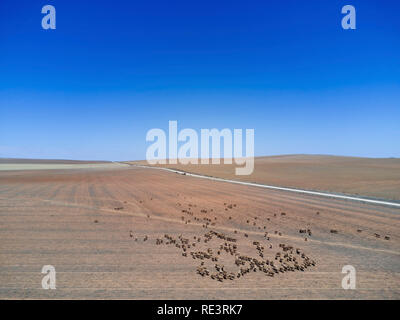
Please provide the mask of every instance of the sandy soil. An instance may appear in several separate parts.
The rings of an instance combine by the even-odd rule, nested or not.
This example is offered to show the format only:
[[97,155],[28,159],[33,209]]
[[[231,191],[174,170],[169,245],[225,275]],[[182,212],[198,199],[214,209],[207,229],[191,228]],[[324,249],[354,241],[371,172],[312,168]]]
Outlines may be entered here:
[[[263,189],[259,188],[205,180],[158,170],[130,167],[114,167],[93,170],[85,169],[68,170],[0,171],[0,298],[47,298],[198,299],[357,299],[361,298],[400,299],[400,211],[394,208]],[[342,267],[351,264],[357,269],[357,290],[345,290],[341,287]],[[57,290],[42,290],[42,265],[54,265],[57,273]]]
[[0,171],[9,171],[44,170],[55,170],[78,169],[103,169],[119,167],[127,167],[128,165],[123,163],[109,162],[99,162],[61,161],[63,160],[57,161],[52,160],[50,161],[42,160],[27,162],[29,161],[5,161],[3,158],[3,161],[0,161]]
[[74,160],[52,159],[36,159],[14,158],[0,158],[0,164],[93,164],[110,163],[110,161],[92,161]]
[[[255,157],[255,167],[252,175],[240,176],[235,175],[235,169],[238,165],[164,165],[162,166],[200,174],[229,179],[233,179],[270,185],[322,191],[369,197],[374,198],[400,201],[400,159],[389,158],[385,159],[328,156],[312,155],[289,155],[286,156]],[[147,164],[146,160],[131,163]]]

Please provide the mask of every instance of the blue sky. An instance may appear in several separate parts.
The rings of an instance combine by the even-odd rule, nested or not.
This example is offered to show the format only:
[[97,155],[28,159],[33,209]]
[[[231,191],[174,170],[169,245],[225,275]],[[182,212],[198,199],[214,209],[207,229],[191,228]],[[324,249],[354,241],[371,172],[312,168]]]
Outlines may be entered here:
[[[145,139],[148,130],[154,128],[168,129],[168,120],[177,120],[179,129],[188,128],[255,128],[255,155],[306,153],[380,157],[400,157],[400,3],[396,1],[338,1],[334,0],[274,1],[121,1],[57,1],[21,1],[1,0],[0,5],[0,157],[12,157],[119,160],[144,159],[148,143]],[[47,3],[56,7],[57,30],[42,30],[41,25],[41,7]],[[355,5],[357,17],[357,30],[341,29],[341,7],[347,4]]]

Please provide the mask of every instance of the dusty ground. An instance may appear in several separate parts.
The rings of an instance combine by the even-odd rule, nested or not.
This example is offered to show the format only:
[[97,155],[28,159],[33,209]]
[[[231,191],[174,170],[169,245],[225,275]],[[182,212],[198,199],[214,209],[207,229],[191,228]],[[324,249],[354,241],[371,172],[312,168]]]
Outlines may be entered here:
[[0,158],[0,165],[5,164],[46,164],[50,165],[55,164],[101,164],[110,163],[110,161],[89,161],[75,160],[53,159],[36,159],[14,158]]
[[[105,168],[89,168],[72,170],[0,171],[0,298],[56,298],[189,299],[324,299],[357,299],[361,298],[400,299],[400,209],[284,192],[206,180],[157,170],[116,166]],[[41,290],[42,265],[54,265],[57,273],[57,290]],[[357,270],[357,290],[342,290],[342,266],[352,264]]]
[[56,160],[34,159],[14,159],[0,158],[0,171],[35,170],[53,170],[78,169],[92,169],[96,168],[100,169],[107,168],[113,168],[118,165],[121,166],[126,166],[126,164],[121,163],[117,163],[102,161],[87,161],[65,160]]
[[[211,176],[285,187],[291,187],[310,190],[315,190],[363,196],[375,198],[400,201],[400,159],[389,158],[383,159],[329,156],[311,155],[290,155],[282,156],[259,157],[255,158],[254,174],[246,176],[235,176],[236,165],[164,165],[167,167]],[[132,163],[147,164],[146,160]]]

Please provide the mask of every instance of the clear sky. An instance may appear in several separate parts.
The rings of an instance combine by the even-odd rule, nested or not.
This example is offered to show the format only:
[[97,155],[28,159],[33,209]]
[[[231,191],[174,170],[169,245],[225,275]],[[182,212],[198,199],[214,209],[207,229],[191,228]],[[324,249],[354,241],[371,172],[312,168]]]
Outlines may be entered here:
[[[0,0],[0,157],[13,157],[120,160],[144,159],[148,143],[145,139],[148,130],[154,128],[168,129],[168,120],[177,120],[179,129],[224,128],[255,128],[255,155],[306,153],[400,158],[400,1],[376,0],[339,1],[333,0],[220,1],[174,0],[147,1],[31,0],[24,1]],[[351,3],[356,9],[356,30],[343,30],[341,26],[341,7]],[[41,9],[46,3],[56,7],[56,30],[43,30]]]

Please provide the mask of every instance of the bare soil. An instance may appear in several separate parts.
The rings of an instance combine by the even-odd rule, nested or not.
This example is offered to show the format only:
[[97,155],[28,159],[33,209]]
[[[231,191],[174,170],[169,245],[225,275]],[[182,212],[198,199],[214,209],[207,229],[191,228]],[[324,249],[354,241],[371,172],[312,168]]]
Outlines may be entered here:
[[[112,168],[26,171],[0,171],[0,299],[64,298],[81,299],[288,299],[400,299],[400,211],[394,208],[285,192],[207,180],[151,169],[121,166]],[[352,265],[356,268],[357,290],[343,290],[341,283],[344,276],[341,272],[344,265]],[[56,290],[43,290],[41,286],[43,265],[53,265],[56,269]]]
[[[365,158],[313,155],[290,155],[282,156],[259,157],[255,158],[255,165],[253,174],[246,176],[235,176],[235,164],[230,165],[222,163],[218,165],[184,165],[180,164],[170,165],[156,165],[200,174],[223,178],[270,185],[322,191],[390,200],[400,201],[400,159],[396,158]],[[131,163],[147,164],[146,160]]]

